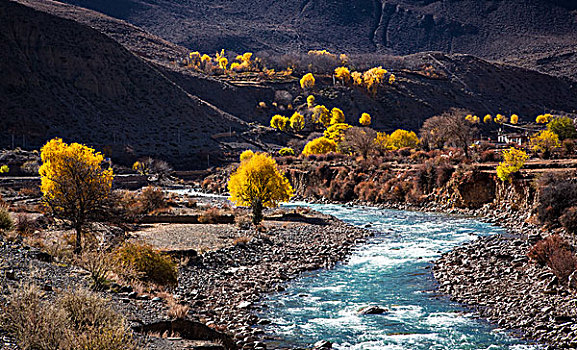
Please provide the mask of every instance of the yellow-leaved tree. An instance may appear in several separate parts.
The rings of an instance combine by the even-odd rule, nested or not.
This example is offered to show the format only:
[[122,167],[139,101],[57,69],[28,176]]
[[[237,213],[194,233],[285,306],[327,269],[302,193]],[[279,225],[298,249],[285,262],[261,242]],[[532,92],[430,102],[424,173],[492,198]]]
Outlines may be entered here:
[[313,108],[315,105],[315,97],[313,95],[309,95],[307,98],[307,107],[309,108]]
[[262,213],[263,207],[276,207],[279,203],[288,201],[294,195],[294,191],[288,180],[280,171],[275,160],[269,155],[265,153],[256,153],[251,157],[241,162],[240,166],[231,176],[228,183],[228,188],[230,195],[230,200],[239,206],[248,206],[252,208],[252,218],[253,224],[258,225],[262,220]]
[[75,253],[81,253],[83,227],[102,213],[111,192],[113,177],[112,169],[103,167],[104,156],[93,149],[79,143],[66,144],[60,138],[55,138],[41,148],[41,155],[42,165],[39,170],[41,178],[41,190],[43,194],[42,202],[54,216],[69,221],[76,231]]
[[296,112],[291,116],[290,121],[290,126],[292,130],[297,132],[303,130],[305,125],[305,120],[303,115],[298,112]]
[[307,156],[309,155],[324,154],[337,151],[337,143],[329,138],[323,137],[319,137],[308,142],[305,146],[302,152],[303,155]]
[[512,114],[514,115],[511,115],[510,119],[510,123],[513,124],[518,124],[519,118],[520,117],[516,114]]
[[539,123],[544,124],[549,122],[553,117],[551,114],[544,114],[536,117],[536,122]]
[[366,113],[362,113],[362,114],[359,120],[359,123],[364,126],[369,126],[371,123],[371,118],[370,114]]
[[4,165],[0,166],[0,174],[4,173],[8,173],[9,171],[9,167],[7,165]]
[[494,122],[500,124],[506,123],[507,122],[507,118],[506,116],[501,114],[497,114],[495,118],[494,117]]
[[285,130],[288,122],[289,122],[289,118],[279,115],[275,115],[271,118],[270,125],[270,126],[278,130],[283,131]]
[[347,84],[350,80],[351,78],[351,74],[349,68],[345,67],[337,67],[335,70],[335,77],[340,80],[343,84]]
[[500,180],[505,181],[510,181],[512,174],[517,172],[522,168],[529,156],[522,150],[511,147],[509,150],[505,150],[502,152],[503,160],[497,167],[497,175]]
[[412,148],[416,148],[419,144],[419,140],[415,132],[398,129],[393,132],[389,137],[389,148],[395,150],[407,147]]
[[346,130],[353,127],[352,126],[348,124],[344,123],[335,123],[337,124],[333,124],[327,128],[328,129],[324,131],[324,136],[329,139],[337,143],[338,144],[342,142],[343,140],[345,130]]
[[313,112],[312,119],[314,123],[319,123],[323,125],[324,127],[328,127],[330,124],[331,117],[330,112],[324,105],[318,105],[314,107]]
[[344,123],[345,121],[345,117],[344,113],[341,109],[334,107],[331,111],[331,118],[330,123],[331,125],[336,124]]
[[491,115],[489,114],[487,114],[483,119],[483,121],[485,124],[490,123],[494,120],[493,119]]
[[532,151],[541,153],[544,159],[546,159],[550,157],[552,151],[553,151],[561,146],[558,135],[550,130],[544,130],[530,137],[530,146]]
[[306,90],[311,89],[314,87],[315,83],[315,79],[312,73],[307,73],[301,78],[300,83],[302,89]]
[[243,151],[240,156],[240,160],[241,162],[249,159],[255,154],[252,150],[248,149],[248,150]]

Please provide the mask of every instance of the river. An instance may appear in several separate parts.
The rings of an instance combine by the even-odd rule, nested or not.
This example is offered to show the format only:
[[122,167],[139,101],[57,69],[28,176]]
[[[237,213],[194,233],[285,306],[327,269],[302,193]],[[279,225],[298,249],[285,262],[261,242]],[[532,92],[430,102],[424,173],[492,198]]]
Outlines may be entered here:
[[[332,215],[350,224],[369,228],[375,231],[376,236],[353,251],[349,259],[332,269],[311,272],[288,284],[286,291],[268,296],[263,302],[263,310],[259,317],[269,319],[272,323],[266,327],[267,333],[277,336],[281,344],[304,348],[320,340],[332,341],[335,349],[412,349],[448,350],[461,349],[538,349],[533,345],[529,345],[481,319],[477,318],[469,311],[436,292],[436,283],[431,272],[432,262],[453,247],[474,239],[478,235],[488,235],[504,233],[503,229],[473,219],[437,214],[334,205],[306,205],[320,212]],[[389,311],[381,315],[358,315],[358,310],[369,305],[385,307]]]

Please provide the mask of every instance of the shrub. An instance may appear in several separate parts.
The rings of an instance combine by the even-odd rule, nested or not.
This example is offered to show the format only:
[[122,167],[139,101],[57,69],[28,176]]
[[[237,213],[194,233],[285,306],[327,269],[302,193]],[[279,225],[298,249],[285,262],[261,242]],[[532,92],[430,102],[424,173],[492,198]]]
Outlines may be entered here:
[[198,217],[198,221],[201,223],[206,224],[215,224],[219,223],[219,219],[221,215],[221,211],[218,208],[212,207],[210,208],[209,208],[205,211]]
[[418,189],[424,194],[431,193],[434,189],[437,183],[437,179],[438,175],[437,172],[437,168],[432,160],[428,160],[423,164],[418,167],[415,175]]
[[6,206],[1,204],[0,205],[0,230],[3,231],[9,231],[13,229],[14,227],[14,223]]
[[78,261],[77,264],[88,271],[90,274],[92,289],[99,291],[104,290],[108,285],[109,279],[108,281],[109,276],[113,269],[110,257],[106,254],[102,252],[85,252]]
[[569,208],[577,206],[577,183],[559,176],[548,174],[544,174],[537,182],[537,187],[539,194],[537,206],[537,214],[538,218],[542,223],[557,224],[559,219],[565,212]]
[[493,150],[484,150],[486,151],[482,151],[479,156],[479,160],[481,163],[490,162],[494,162],[499,160],[499,156],[498,153]]
[[58,349],[73,350],[96,349],[109,350],[136,349],[135,343],[124,318],[108,307],[108,301],[82,289],[58,295],[55,301],[46,300],[38,287],[22,285],[12,291],[8,298],[8,302],[2,307],[2,327],[17,341],[19,348],[26,350],[53,350]]
[[293,156],[295,155],[295,151],[291,148],[290,147],[286,147],[279,150],[279,155],[284,157],[289,156]]
[[567,281],[568,277],[577,269],[577,258],[573,252],[567,249],[561,249],[554,251],[547,264],[551,269],[556,276],[562,281]]
[[541,153],[544,158],[549,158],[551,154],[555,149],[560,148],[560,144],[558,135],[553,132],[549,130],[544,130],[532,136],[530,140],[530,146],[532,151]]
[[159,209],[166,208],[167,204],[163,190],[161,188],[150,186],[146,186],[142,191],[138,198],[142,205],[143,212],[150,213]]
[[577,234],[577,207],[573,206],[565,210],[564,214],[559,218],[560,222],[567,231],[571,232],[569,233]]
[[448,183],[452,176],[455,171],[455,167],[450,164],[446,162],[443,162],[438,165],[437,170],[437,174],[436,185],[439,189],[440,188],[444,186]]
[[560,280],[565,281],[577,268],[577,258],[566,241],[558,235],[552,235],[537,243],[532,247],[528,254],[529,258],[540,264],[549,266],[553,272]]
[[563,149],[565,152],[567,154],[565,155],[570,157],[570,156],[574,155],[576,147],[575,140],[571,139],[565,139],[562,144]]
[[16,223],[15,228],[19,235],[26,237],[32,235],[35,231],[37,229],[37,225],[36,222],[27,215],[23,214],[18,214],[16,221]]
[[566,241],[562,239],[559,235],[552,235],[536,243],[530,250],[527,255],[531,259],[537,263],[541,265],[547,265],[548,261],[555,251],[562,249],[569,249],[569,246]]
[[[145,282],[149,282],[164,286],[172,286],[176,285],[178,281],[177,266],[170,256],[163,254],[146,244],[140,243],[132,243],[128,242],[116,250],[116,258],[124,270],[125,277],[129,279],[139,279]],[[134,276],[127,275],[125,271],[134,271],[138,274]]]

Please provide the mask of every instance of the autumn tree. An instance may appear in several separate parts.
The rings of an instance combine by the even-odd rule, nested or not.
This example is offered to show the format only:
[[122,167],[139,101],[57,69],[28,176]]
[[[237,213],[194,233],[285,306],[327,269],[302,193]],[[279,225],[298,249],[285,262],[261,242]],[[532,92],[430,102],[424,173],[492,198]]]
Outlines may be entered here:
[[351,125],[344,123],[335,123],[337,124],[333,124],[327,128],[328,129],[324,131],[324,136],[327,138],[332,140],[338,144],[342,142],[343,141],[344,131],[352,127]]
[[559,140],[562,141],[566,139],[572,139],[577,138],[577,132],[574,121],[573,119],[565,116],[563,117],[558,117],[551,120],[549,122],[547,125],[547,129],[552,132],[558,135]]
[[420,131],[421,139],[426,148],[441,148],[445,146],[450,146],[462,148],[468,158],[469,153],[469,148],[477,131],[476,127],[472,123],[464,122],[462,116],[469,114],[465,111],[460,109],[452,109],[440,115],[427,119],[424,123]]
[[503,161],[497,166],[497,175],[500,180],[505,181],[511,181],[511,175],[519,171],[524,165],[526,161],[529,157],[524,151],[511,147],[511,148],[502,152]]
[[384,81],[387,71],[381,67],[375,67],[370,69],[363,73],[363,82],[369,92],[375,94],[378,86]]
[[303,155],[307,156],[309,155],[324,154],[337,151],[337,143],[329,138],[323,137],[319,137],[308,142],[305,146],[302,152]]
[[373,143],[377,150],[384,152],[390,149],[390,136],[384,132],[377,132],[377,134],[373,141]]
[[470,114],[468,114],[465,118],[465,120],[473,124],[478,124],[480,122],[480,118],[478,116]]
[[492,116],[489,114],[488,114],[483,118],[483,122],[486,124],[491,123],[493,120]]
[[69,222],[76,231],[75,253],[80,253],[84,226],[102,212],[101,210],[105,205],[111,191],[113,176],[112,169],[103,168],[104,158],[102,154],[84,145],[73,143],[69,145],[58,138],[54,138],[41,148],[41,159],[43,163],[39,170],[41,178],[41,190],[43,194],[42,202],[50,211],[53,215]]
[[495,118],[494,117],[494,122],[500,124],[506,123],[507,122],[507,118],[506,116],[501,114],[497,114]]
[[330,124],[337,124],[344,123],[345,121],[345,117],[344,113],[341,109],[334,107],[331,111],[331,117]]
[[544,159],[548,159],[550,156],[552,151],[560,147],[559,138],[557,134],[548,130],[544,130],[530,137],[530,147],[532,151],[541,153]]
[[414,132],[398,129],[393,132],[389,137],[389,147],[394,150],[407,147],[411,148],[415,148],[420,144],[419,140],[417,136]]
[[307,90],[314,88],[315,83],[315,79],[312,73],[307,73],[301,78],[300,83],[302,89]]
[[297,132],[303,130],[305,125],[305,120],[303,115],[297,112],[296,112],[291,116],[290,121],[290,126],[292,130]]
[[309,108],[313,108],[315,105],[315,97],[313,95],[309,95],[307,98],[307,107]]
[[520,117],[516,114],[512,114],[514,115],[511,115],[510,119],[510,123],[514,125],[517,124],[518,124],[519,118]]
[[252,208],[252,218],[253,224],[258,225],[262,220],[262,213],[263,207],[277,207],[279,203],[288,201],[294,195],[294,191],[286,177],[279,170],[276,162],[270,155],[263,153],[256,153],[247,160],[242,161],[237,170],[232,174],[228,183],[228,188],[230,195],[230,200],[239,206],[248,206]]
[[313,112],[312,119],[314,123],[322,124],[324,127],[328,127],[330,124],[331,118],[331,114],[329,110],[323,105],[318,105],[314,107]]
[[10,169],[9,168],[7,165],[4,165],[0,166],[0,174],[7,173],[8,173]]
[[240,161],[242,162],[247,160],[253,157],[255,153],[251,150],[249,149],[244,151],[243,151],[240,156]]
[[280,131],[282,131],[286,130],[287,123],[289,122],[289,118],[279,115],[275,115],[271,118],[270,125],[271,127],[276,129]]
[[538,115],[536,118],[536,123],[545,124],[552,120],[553,118],[554,117],[550,114],[541,114],[543,115]]
[[335,77],[340,80],[343,84],[343,85],[348,83],[349,82],[351,78],[351,74],[349,68],[345,67],[337,67],[335,70]]
[[362,114],[359,120],[359,123],[364,126],[369,126],[371,123],[371,118],[370,114],[366,113],[362,113]]

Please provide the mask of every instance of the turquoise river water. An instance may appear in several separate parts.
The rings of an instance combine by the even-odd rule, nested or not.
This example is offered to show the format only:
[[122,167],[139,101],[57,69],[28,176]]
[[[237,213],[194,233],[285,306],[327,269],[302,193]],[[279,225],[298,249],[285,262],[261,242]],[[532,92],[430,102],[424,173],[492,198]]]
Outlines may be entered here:
[[[478,235],[487,235],[503,233],[502,229],[479,221],[439,214],[387,210],[363,207],[349,207],[337,205],[313,205],[306,205],[323,213],[332,215],[350,224],[365,227],[368,223],[376,233],[375,237],[353,251],[349,259],[332,269],[312,272],[288,284],[286,291],[272,295],[263,301],[264,310],[260,316],[273,321],[267,328],[267,333],[277,335],[284,344],[305,347],[319,340],[332,341],[335,349],[388,349],[395,350],[512,349],[518,350],[537,349],[535,345],[528,345],[481,319],[476,318],[463,307],[436,293],[436,283],[431,272],[432,262],[453,247],[473,239]],[[367,305],[378,305],[386,308],[390,311],[382,315],[358,315],[357,311]]]

